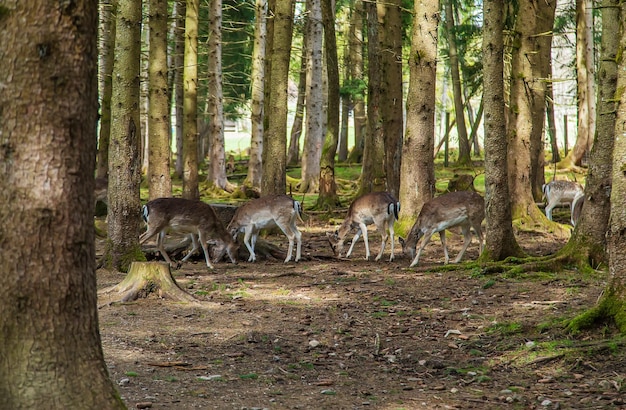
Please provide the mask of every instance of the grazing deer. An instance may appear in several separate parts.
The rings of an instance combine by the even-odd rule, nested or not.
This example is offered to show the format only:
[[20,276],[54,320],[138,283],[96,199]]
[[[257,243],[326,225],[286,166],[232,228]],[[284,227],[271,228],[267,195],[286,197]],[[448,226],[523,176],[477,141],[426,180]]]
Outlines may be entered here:
[[[478,237],[480,253],[482,253],[483,245],[483,237],[481,223],[485,216],[484,209],[484,199],[474,191],[458,191],[445,194],[435,198],[424,204],[416,221],[406,239],[398,238],[403,247],[403,252],[409,254],[413,259],[409,267],[415,267],[418,263],[420,255],[435,233],[439,232],[445,258],[445,265],[449,260],[445,239],[445,230],[460,225],[464,239],[464,246],[454,261],[455,264],[459,262],[471,242],[471,233],[470,228],[474,229]],[[416,255],[415,252],[418,241],[423,238]]]
[[573,226],[576,226],[578,219],[579,219],[582,212],[582,208],[585,201],[585,197],[583,193],[581,193],[576,195],[576,196],[572,202],[571,208],[571,222]]
[[250,254],[248,262],[256,261],[255,245],[261,229],[279,227],[289,240],[289,247],[285,263],[291,261],[295,239],[297,245],[295,261],[299,261],[301,257],[301,234],[296,225],[296,220],[301,220],[302,207],[300,203],[289,196],[283,194],[279,195],[271,195],[252,200],[238,208],[227,228],[229,232],[235,240],[239,232],[244,232],[244,243]]
[[175,232],[189,234],[193,243],[193,248],[190,253],[185,256],[180,263],[187,261],[199,248],[199,243],[202,247],[208,268],[213,269],[207,246],[207,239],[213,239],[222,244],[218,261],[226,250],[232,263],[236,263],[237,244],[233,241],[211,206],[199,200],[189,200],[181,198],[157,198],[144,205],[142,210],[143,218],[147,225],[147,231],[141,235],[139,240],[141,245],[158,233],[157,248],[168,263],[173,266],[172,261],[165,250],[163,240],[167,232]]
[[558,180],[554,180],[542,186],[543,195],[547,202],[545,209],[546,216],[551,221],[553,220],[552,215],[553,207],[569,205],[571,209],[572,215],[573,217],[573,210],[572,203],[575,197],[583,194],[583,188],[579,183],[571,181]]
[[382,235],[382,243],[380,251],[375,260],[381,260],[387,240],[387,230],[391,239],[391,249],[390,262],[394,260],[394,224],[397,219],[400,208],[400,204],[394,196],[388,192],[371,192],[360,197],[353,201],[348,210],[347,215],[342,224],[334,233],[327,233],[328,239],[335,254],[340,257],[343,250],[345,238],[355,227],[357,230],[346,256],[350,256],[357,241],[362,235],[365,244],[366,254],[365,259],[369,260],[370,254],[367,229],[367,225],[375,224],[377,231]]

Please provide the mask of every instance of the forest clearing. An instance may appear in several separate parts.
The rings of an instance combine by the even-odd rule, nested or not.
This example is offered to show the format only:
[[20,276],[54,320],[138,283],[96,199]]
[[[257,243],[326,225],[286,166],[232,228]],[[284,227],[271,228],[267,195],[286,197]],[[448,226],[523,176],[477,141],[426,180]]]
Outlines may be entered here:
[[[444,266],[440,241],[435,238],[426,248],[417,268],[407,269],[411,259],[402,255],[396,242],[396,261],[388,263],[389,247],[380,262],[364,261],[364,242],[357,243],[351,259],[337,259],[333,255],[325,233],[337,227],[308,214],[303,232],[303,261],[296,263],[273,259],[233,265],[222,260],[212,272],[206,268],[202,253],[172,272],[178,284],[198,300],[198,305],[173,302],[153,295],[135,302],[106,305],[99,309],[101,338],[109,372],[128,408],[181,409],[488,409],[551,409],[562,408],[617,409],[625,406],[624,340],[611,325],[574,336],[564,330],[565,321],[595,304],[606,284],[607,272],[601,271],[590,277],[570,269],[562,272],[530,272],[524,276],[485,275],[473,261],[479,256],[475,237],[461,264]],[[518,241],[529,255],[537,256],[555,253],[567,240],[547,234],[518,231]],[[99,289],[121,282],[125,274],[101,269],[97,272]],[[461,235],[450,234],[447,242],[451,257],[455,257],[462,245]],[[287,239],[281,234],[263,238],[286,251]],[[374,256],[380,248],[380,235],[370,235],[370,246]],[[566,210],[554,214],[565,223],[568,215]]]

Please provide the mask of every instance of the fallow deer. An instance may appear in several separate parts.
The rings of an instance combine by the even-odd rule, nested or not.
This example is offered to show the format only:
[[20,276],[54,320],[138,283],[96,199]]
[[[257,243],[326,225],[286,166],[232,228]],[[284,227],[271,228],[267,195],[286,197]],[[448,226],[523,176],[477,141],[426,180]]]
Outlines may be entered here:
[[366,254],[365,259],[369,261],[370,255],[368,236],[367,225],[375,224],[377,231],[382,235],[382,243],[380,251],[375,260],[377,261],[382,258],[388,236],[387,231],[391,239],[391,249],[390,262],[394,260],[394,224],[397,219],[400,208],[400,203],[393,195],[388,192],[371,192],[360,197],[353,201],[348,210],[347,215],[342,224],[334,233],[327,233],[328,239],[335,254],[340,257],[343,250],[345,238],[353,229],[357,229],[346,257],[350,256],[358,239],[362,236],[365,244]]
[[[482,253],[483,245],[483,237],[481,224],[485,216],[484,209],[484,200],[477,192],[467,191],[458,191],[445,194],[435,198],[424,204],[416,221],[406,239],[399,238],[404,254],[408,253],[412,259],[410,267],[416,266],[422,251],[435,233],[439,232],[446,264],[450,261],[445,240],[445,230],[450,228],[460,226],[464,238],[464,245],[453,263],[458,263],[462,258],[472,239],[470,228],[473,228],[477,235],[479,242],[479,252]],[[422,241],[415,255],[417,243],[423,237]]]
[[552,211],[555,206],[570,206],[570,211],[573,213],[572,203],[575,197],[583,194],[583,188],[579,183],[571,181],[559,180],[554,180],[542,186],[543,195],[546,200],[547,204],[545,208],[545,212],[548,219],[552,222]]
[[302,208],[300,203],[289,196],[283,194],[279,195],[271,195],[251,200],[237,209],[227,229],[235,240],[239,232],[244,232],[244,243],[250,254],[248,261],[253,263],[256,259],[255,246],[260,230],[268,228],[279,227],[289,240],[289,247],[285,263],[291,260],[293,251],[294,239],[297,245],[295,259],[297,263],[301,258],[301,234],[296,225],[296,221],[301,219]]
[[144,220],[147,224],[147,231],[141,235],[139,240],[141,245],[158,233],[157,248],[168,263],[174,265],[166,251],[163,242],[165,235],[170,232],[189,234],[193,244],[193,249],[184,257],[180,263],[186,262],[201,246],[203,250],[206,262],[208,268],[213,269],[207,245],[207,240],[212,239],[222,244],[219,259],[226,251],[232,263],[236,263],[236,252],[238,247],[226,230],[211,206],[199,200],[191,200],[180,198],[157,198],[143,205],[142,214]]
[[585,201],[585,197],[583,193],[581,193],[576,195],[576,196],[572,202],[571,208],[571,222],[573,226],[576,226],[578,219],[579,219],[582,212],[582,208]]

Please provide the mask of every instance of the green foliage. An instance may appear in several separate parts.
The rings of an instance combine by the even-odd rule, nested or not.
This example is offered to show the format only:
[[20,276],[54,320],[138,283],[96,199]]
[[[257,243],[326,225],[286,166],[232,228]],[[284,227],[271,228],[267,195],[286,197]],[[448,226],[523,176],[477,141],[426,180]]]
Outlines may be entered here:
[[340,95],[343,97],[350,96],[354,100],[364,100],[367,92],[367,84],[364,80],[360,79],[351,79],[344,81],[343,85],[340,89]]

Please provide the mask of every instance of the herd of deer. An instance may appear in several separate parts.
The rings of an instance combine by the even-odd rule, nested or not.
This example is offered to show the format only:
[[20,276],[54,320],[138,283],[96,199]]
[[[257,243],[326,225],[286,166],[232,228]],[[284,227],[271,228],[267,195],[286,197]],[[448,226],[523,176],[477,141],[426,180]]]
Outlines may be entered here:
[[[217,261],[227,253],[232,263],[236,263],[237,237],[239,233],[244,233],[243,242],[250,255],[247,262],[256,261],[255,245],[261,229],[279,227],[290,242],[285,262],[292,260],[294,241],[296,245],[295,262],[301,259],[302,236],[295,222],[301,221],[302,208],[300,203],[287,195],[271,195],[250,201],[238,208],[228,226],[224,227],[211,206],[203,202],[177,198],[161,198],[153,200],[143,206],[142,213],[148,229],[139,237],[142,244],[157,235],[157,248],[168,263],[173,264],[164,247],[164,237],[169,231],[189,235],[193,245],[192,250],[182,259],[181,263],[187,260],[202,247],[208,269],[213,267],[207,245],[209,241],[217,244]],[[410,268],[417,265],[422,252],[435,233],[439,233],[444,253],[445,263],[449,262],[445,231],[458,226],[464,238],[464,245],[453,262],[458,264],[471,242],[473,229],[479,241],[479,254],[483,248],[483,235],[481,225],[485,217],[485,206],[483,197],[472,191],[459,191],[444,194],[425,203],[406,239],[399,237],[403,252],[411,258]],[[400,210],[400,202],[389,192],[373,192],[364,195],[353,201],[342,224],[335,232],[326,234],[336,256],[341,258],[348,233],[356,231],[345,257],[350,257],[358,238],[362,237],[365,245],[365,258],[369,261],[370,255],[367,226],[374,224],[382,239],[381,248],[375,260],[380,261],[389,237],[391,250],[389,261],[394,261],[394,225]],[[571,223],[575,225],[584,201],[583,188],[576,182],[554,180],[542,187],[547,202],[546,215],[552,221],[552,209],[558,205],[569,205],[571,209]]]

